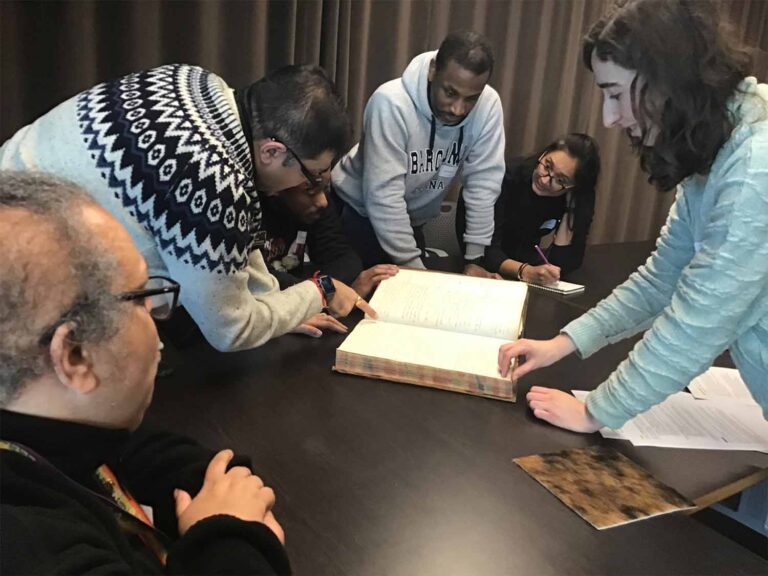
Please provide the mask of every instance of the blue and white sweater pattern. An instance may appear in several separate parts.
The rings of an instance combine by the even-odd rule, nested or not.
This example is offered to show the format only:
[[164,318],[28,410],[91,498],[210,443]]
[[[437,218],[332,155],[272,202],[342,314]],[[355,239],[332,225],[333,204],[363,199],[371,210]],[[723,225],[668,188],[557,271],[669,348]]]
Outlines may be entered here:
[[167,65],[101,84],[79,95],[76,102],[77,118],[84,141],[103,179],[124,207],[155,239],[160,250],[199,269],[228,274],[245,267],[261,222],[261,210],[253,183],[253,168],[248,146],[234,110],[210,80],[210,73],[200,68],[182,65]]

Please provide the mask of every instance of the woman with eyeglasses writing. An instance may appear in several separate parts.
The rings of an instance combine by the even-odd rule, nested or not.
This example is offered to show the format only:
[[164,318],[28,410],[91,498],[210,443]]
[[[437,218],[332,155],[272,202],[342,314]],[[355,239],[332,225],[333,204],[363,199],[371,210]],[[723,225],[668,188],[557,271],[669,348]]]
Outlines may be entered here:
[[[561,274],[577,269],[582,263],[587,237],[593,217],[595,200],[595,189],[600,167],[598,146],[592,138],[584,134],[572,133],[551,143],[538,153],[529,157],[517,159],[509,164],[502,185],[502,191],[495,205],[495,228],[491,245],[486,250],[485,257],[474,266],[467,266],[466,273],[479,276],[498,274],[502,277],[534,283],[547,284],[559,280]],[[461,196],[457,209],[457,238],[463,238],[464,218],[464,204]],[[545,263],[535,248],[550,234],[554,234],[546,256],[549,263]]]
[[715,5],[707,1],[621,1],[592,27],[584,42],[583,59],[603,93],[603,124],[624,129],[640,157],[643,170],[660,190],[677,189],[676,198],[650,259],[591,311],[564,327],[559,335],[548,341],[522,340],[500,347],[499,371],[508,375],[512,358],[523,355],[527,359],[513,372],[514,379],[576,351],[583,359],[608,344],[646,330],[630,356],[582,402],[565,392],[534,385],[526,396],[535,416],[573,431],[592,432],[603,426],[617,427],[686,386],[727,349],[756,401],[768,416],[768,86],[749,76],[749,55],[730,38]]

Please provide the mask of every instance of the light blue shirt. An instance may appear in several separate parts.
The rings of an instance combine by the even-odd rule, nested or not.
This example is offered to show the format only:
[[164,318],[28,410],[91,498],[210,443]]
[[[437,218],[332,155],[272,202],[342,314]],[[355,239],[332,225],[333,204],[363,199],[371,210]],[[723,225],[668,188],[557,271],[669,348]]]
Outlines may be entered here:
[[718,154],[707,176],[691,175],[678,188],[676,198],[654,251],[647,261],[607,298],[562,330],[575,342],[578,353],[583,359],[607,345],[647,329],[626,360],[598,388],[587,396],[586,404],[591,414],[606,426],[616,428],[688,385],[692,379],[707,369],[718,355],[728,348],[737,368],[768,420],[768,86],[750,78],[743,80],[729,106],[737,125]]

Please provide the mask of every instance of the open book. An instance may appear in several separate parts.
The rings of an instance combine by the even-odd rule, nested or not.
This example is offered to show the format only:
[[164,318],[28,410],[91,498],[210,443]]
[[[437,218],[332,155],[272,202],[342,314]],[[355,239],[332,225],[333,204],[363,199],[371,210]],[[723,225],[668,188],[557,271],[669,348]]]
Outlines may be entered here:
[[457,274],[401,269],[397,275],[382,282],[370,303],[380,316],[378,320],[365,318],[357,325],[337,350],[334,369],[340,372],[450,390],[511,401],[516,397],[515,383],[498,374],[498,350],[500,345],[517,339],[522,332],[527,301],[527,284],[471,277]]

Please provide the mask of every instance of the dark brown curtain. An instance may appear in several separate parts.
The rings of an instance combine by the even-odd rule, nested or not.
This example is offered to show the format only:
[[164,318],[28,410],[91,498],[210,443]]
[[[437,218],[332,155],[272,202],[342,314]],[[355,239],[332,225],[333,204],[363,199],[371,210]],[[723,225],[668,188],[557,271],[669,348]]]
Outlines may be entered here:
[[[504,106],[508,156],[530,153],[564,132],[577,130],[593,134],[601,144],[604,169],[598,192],[597,213],[590,238],[591,244],[655,238],[672,200],[672,194],[660,194],[648,187],[622,132],[602,128],[600,95],[580,61],[580,40],[592,22],[605,10],[609,0],[268,0],[0,1],[0,142],[61,101],[101,81],[165,63],[182,62],[198,64],[219,74],[232,86],[241,86],[260,78],[266,71],[290,63],[318,63],[329,71],[345,98],[358,133],[366,100],[378,85],[399,75],[414,54],[437,47],[449,30],[469,27],[489,36],[498,60],[492,83],[499,92]],[[768,3],[764,0],[723,1],[724,15],[732,21],[743,41],[756,49],[755,74],[764,81],[768,79]]]

